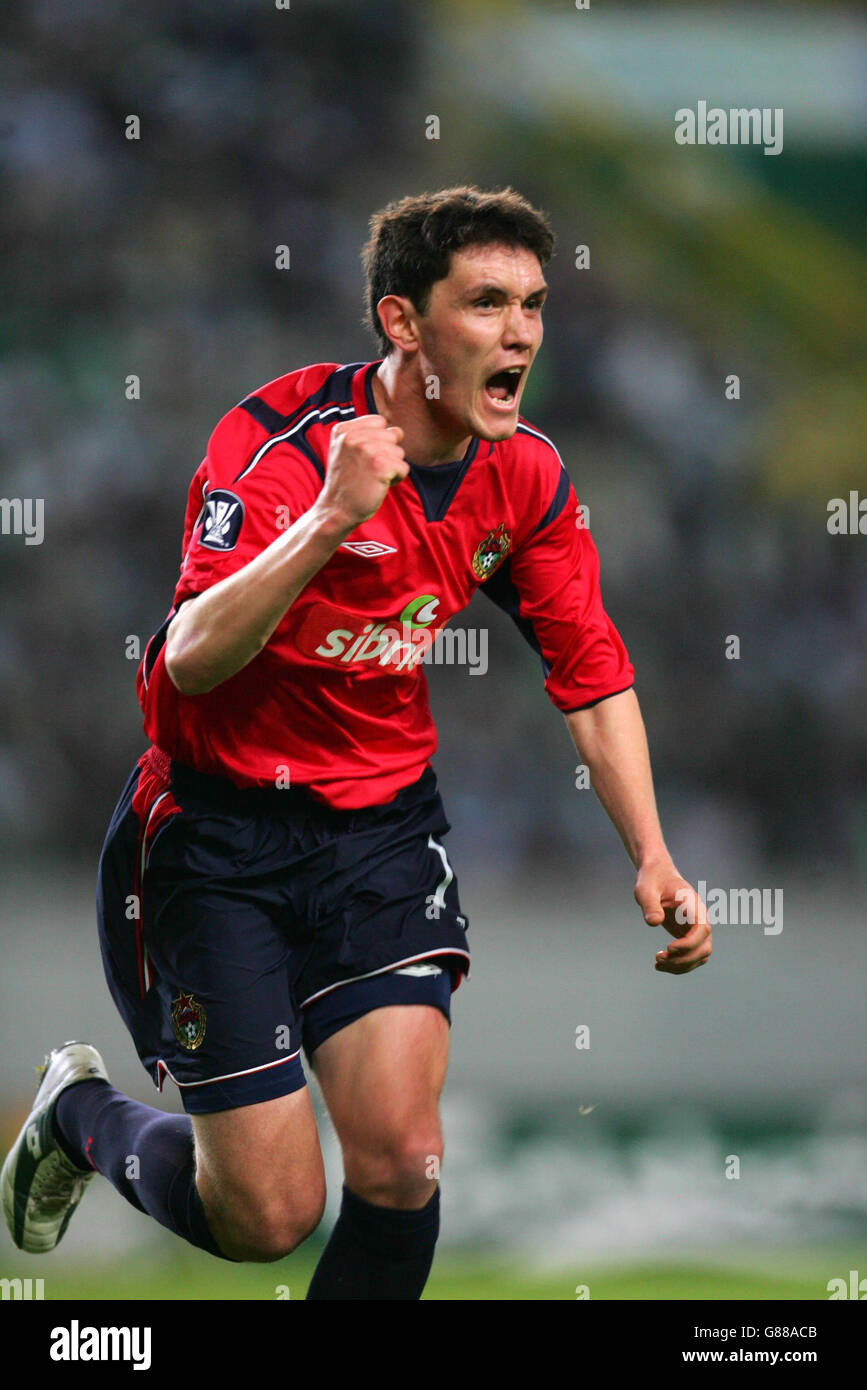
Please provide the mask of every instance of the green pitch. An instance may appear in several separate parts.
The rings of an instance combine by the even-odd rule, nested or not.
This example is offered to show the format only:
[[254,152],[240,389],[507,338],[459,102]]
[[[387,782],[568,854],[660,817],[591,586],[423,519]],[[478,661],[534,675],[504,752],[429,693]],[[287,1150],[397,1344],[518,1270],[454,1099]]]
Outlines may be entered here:
[[[587,1285],[591,1300],[689,1301],[694,1300],[827,1300],[827,1269],[848,1268],[839,1256],[819,1261],[814,1255],[799,1266],[797,1260],[788,1264],[784,1273],[672,1263],[542,1274],[525,1271],[520,1260],[442,1258],[436,1261],[425,1295],[426,1300],[508,1301],[575,1300],[577,1285]],[[143,1262],[76,1270],[60,1267],[50,1258],[10,1257],[4,1250],[4,1275],[44,1280],[44,1300],[244,1300],[303,1299],[319,1252],[302,1253],[275,1264],[230,1268],[194,1254],[152,1267]]]

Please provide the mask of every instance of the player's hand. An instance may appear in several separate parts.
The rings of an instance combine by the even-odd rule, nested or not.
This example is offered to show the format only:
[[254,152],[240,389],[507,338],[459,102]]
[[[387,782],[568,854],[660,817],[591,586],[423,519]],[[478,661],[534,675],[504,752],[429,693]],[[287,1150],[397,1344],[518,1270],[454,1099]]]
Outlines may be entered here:
[[399,427],[389,426],[383,416],[376,414],[359,417],[336,425],[331,434],[326,481],[321,500],[333,508],[355,527],[373,515],[381,505],[390,487],[407,476],[409,469],[401,444],[403,432]]
[[638,873],[634,894],[648,924],[652,926],[662,925],[676,939],[656,954],[655,970],[676,974],[686,973],[707,962],[712,950],[711,929],[707,919],[706,905],[693,887],[679,875],[673,865],[664,863],[643,867]]

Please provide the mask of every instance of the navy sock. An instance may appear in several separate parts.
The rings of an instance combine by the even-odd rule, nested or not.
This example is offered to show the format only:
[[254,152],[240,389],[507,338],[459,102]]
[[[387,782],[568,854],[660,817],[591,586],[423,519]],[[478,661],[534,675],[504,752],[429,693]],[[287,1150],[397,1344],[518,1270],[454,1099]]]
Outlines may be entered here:
[[307,1295],[307,1300],[419,1300],[430,1270],[439,1229],[439,1187],[435,1189],[430,1201],[421,1210],[404,1210],[375,1206],[353,1193],[344,1185],[340,1214],[312,1278]]
[[127,1201],[197,1247],[226,1260],[212,1234],[196,1185],[193,1135],[190,1117],[168,1114],[128,1098],[101,1078],[75,1083],[60,1094],[54,1112],[55,1135],[62,1150],[78,1168],[91,1167],[105,1176]]

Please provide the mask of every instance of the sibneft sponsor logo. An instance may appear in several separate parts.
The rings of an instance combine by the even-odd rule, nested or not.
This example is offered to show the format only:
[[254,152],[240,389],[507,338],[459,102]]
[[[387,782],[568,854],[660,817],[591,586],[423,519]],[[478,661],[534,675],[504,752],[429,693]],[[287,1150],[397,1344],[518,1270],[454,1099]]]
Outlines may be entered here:
[[373,662],[397,672],[411,671],[418,665],[434,642],[437,632],[433,625],[436,620],[440,598],[430,594],[421,594],[410,600],[396,619],[359,624],[360,617],[323,603],[314,604],[298,631],[299,647],[307,654],[343,664]]
[[344,663],[375,661],[382,667],[390,666],[399,671],[413,669],[423,658],[436,636],[435,630],[417,630],[407,624],[403,629],[381,622],[376,624],[368,622],[359,633],[349,628],[335,628],[328,632],[323,642],[315,647],[315,654],[323,658]]
[[77,1319],[73,1319],[69,1326],[59,1326],[52,1329],[49,1353],[53,1361],[120,1361],[133,1362],[133,1370],[148,1370],[151,1365],[151,1347],[152,1329],[148,1327],[111,1327],[81,1326]]
[[418,665],[467,665],[473,675],[484,675],[488,670],[486,629],[453,629],[446,626],[447,618],[438,627],[440,598],[426,592],[409,599],[397,618],[375,621],[325,603],[314,603],[301,621],[296,638],[299,649],[306,655],[351,668],[355,673],[371,667],[383,668],[390,674],[413,674]]

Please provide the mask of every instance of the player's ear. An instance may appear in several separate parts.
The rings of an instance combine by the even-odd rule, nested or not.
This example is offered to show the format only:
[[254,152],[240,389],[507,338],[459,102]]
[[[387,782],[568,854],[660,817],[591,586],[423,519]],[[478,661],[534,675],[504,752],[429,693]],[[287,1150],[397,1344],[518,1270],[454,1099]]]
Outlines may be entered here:
[[377,314],[383,330],[391,343],[407,353],[414,353],[418,347],[418,339],[416,327],[417,312],[409,299],[403,296],[386,295],[377,303]]

